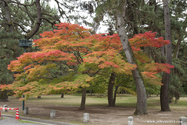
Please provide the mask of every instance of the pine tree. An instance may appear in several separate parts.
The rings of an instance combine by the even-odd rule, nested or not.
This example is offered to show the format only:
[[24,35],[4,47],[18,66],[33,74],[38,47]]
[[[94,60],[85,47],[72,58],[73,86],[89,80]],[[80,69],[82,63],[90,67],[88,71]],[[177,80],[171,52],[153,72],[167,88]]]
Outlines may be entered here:
[[[19,47],[19,39],[20,39],[22,35],[20,35],[13,33],[9,33],[2,31],[0,33],[0,68],[0,84],[11,84],[14,80],[13,75],[14,73],[9,71],[7,68],[9,66],[7,66],[10,62],[11,61],[16,59],[23,51],[23,49]],[[7,101],[8,97],[7,92],[9,91],[0,91],[0,101]]]

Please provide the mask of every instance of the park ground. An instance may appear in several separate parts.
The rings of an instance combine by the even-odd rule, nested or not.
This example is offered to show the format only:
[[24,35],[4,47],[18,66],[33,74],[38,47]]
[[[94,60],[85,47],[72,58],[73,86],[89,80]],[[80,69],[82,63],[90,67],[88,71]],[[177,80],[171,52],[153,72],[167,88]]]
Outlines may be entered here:
[[[156,96],[148,98],[148,107],[147,109],[148,115],[139,116],[133,115],[136,107],[136,96],[126,95],[128,94],[118,95],[116,102],[116,107],[107,107],[107,97],[98,97],[97,95],[93,96],[87,96],[86,105],[86,110],[79,110],[79,106],[81,101],[81,95],[78,94],[74,95],[65,95],[64,98],[60,98],[60,95],[45,95],[38,99],[33,97],[28,99],[25,103],[25,107],[29,107],[29,114],[25,116],[22,107],[22,101],[19,101],[19,99],[9,95],[9,102],[0,102],[1,107],[6,103],[10,108],[14,108],[18,107],[20,116],[24,116],[28,117],[44,119],[50,119],[50,110],[56,110],[56,117],[50,120],[72,123],[73,124],[82,124],[83,113],[89,113],[90,118],[88,123],[85,124],[89,125],[127,125],[127,120],[129,116],[133,116],[134,125],[179,125],[179,117],[183,116],[187,118],[187,97],[181,97],[177,104],[173,103],[170,104],[171,112],[160,112],[160,106],[159,97]],[[15,115],[17,113],[14,111],[10,111],[6,112],[3,112],[3,114]]]

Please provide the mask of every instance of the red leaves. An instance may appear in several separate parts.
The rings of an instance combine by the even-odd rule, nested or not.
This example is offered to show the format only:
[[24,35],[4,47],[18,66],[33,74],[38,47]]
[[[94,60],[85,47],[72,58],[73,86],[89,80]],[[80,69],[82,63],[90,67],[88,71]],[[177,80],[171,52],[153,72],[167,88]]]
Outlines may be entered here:
[[151,32],[151,31],[147,32],[143,33],[145,34],[141,34],[141,33],[137,35],[134,35],[134,37],[130,39],[129,40],[131,46],[134,51],[139,51],[140,49],[140,47],[147,47],[149,46],[156,47],[158,48],[164,46],[162,45],[166,45],[170,43],[168,40],[163,40],[163,37],[161,37],[155,38],[156,34],[156,32],[152,33]]
[[51,31],[46,31],[40,34],[40,36],[44,38],[46,37],[49,38],[53,37],[55,34]]
[[31,65],[29,65],[25,67],[24,66],[24,70],[30,69],[33,65],[32,63]]
[[170,68],[174,68],[174,66],[167,63],[166,64],[162,63],[148,63],[150,64],[146,64],[144,68],[147,70],[145,71],[154,72],[154,74],[162,72],[162,71],[166,73],[170,73]]
[[61,39],[66,39],[71,40],[82,39],[87,37],[90,36],[89,30],[91,29],[87,29],[83,27],[78,25],[79,24],[64,23],[59,23],[61,24],[56,24],[54,25],[58,27],[58,30],[54,30],[55,34],[59,36],[60,36]]
[[52,50],[45,52],[46,51],[38,52],[34,52],[31,58],[33,61],[37,61],[41,63],[42,62],[48,60],[53,60],[57,61],[64,60],[68,61],[73,59],[71,58],[74,58],[74,55],[72,54],[67,53],[57,50]]

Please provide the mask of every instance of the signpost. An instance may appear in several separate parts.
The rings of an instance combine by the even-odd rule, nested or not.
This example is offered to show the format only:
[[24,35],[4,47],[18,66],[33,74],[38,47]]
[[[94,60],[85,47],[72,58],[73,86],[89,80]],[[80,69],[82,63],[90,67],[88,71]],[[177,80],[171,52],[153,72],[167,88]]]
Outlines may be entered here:
[[[26,48],[27,48],[32,46],[32,41],[31,40],[23,39],[24,40],[19,40],[19,46],[24,48],[24,54],[26,52]],[[25,105],[25,101],[22,101],[22,110],[24,110]],[[23,95],[22,97],[24,98],[26,96]],[[25,78],[22,80],[25,81]],[[25,68],[24,71],[25,73]]]

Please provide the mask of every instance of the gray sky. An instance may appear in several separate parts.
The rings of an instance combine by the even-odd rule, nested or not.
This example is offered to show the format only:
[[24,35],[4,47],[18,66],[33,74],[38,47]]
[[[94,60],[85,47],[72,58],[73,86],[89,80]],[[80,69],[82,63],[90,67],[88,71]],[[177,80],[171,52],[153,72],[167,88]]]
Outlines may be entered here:
[[[106,33],[108,28],[109,27],[104,26],[102,22],[101,21],[99,28],[97,29],[97,33]],[[87,21],[91,22],[93,20],[89,15],[88,13],[84,11],[78,10],[81,15],[83,15],[88,16]],[[50,4],[51,7],[57,7],[56,2],[54,0],[50,0],[49,4]],[[84,26],[86,28],[92,28],[83,24],[82,26]],[[66,22],[66,20],[61,20],[62,22]],[[87,0],[79,0],[82,1],[89,1]],[[82,21],[80,20],[79,20],[80,22]],[[75,23],[73,22],[72,22],[70,23]]]

